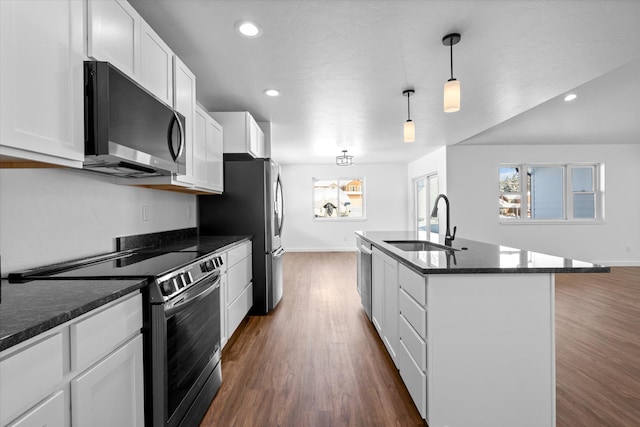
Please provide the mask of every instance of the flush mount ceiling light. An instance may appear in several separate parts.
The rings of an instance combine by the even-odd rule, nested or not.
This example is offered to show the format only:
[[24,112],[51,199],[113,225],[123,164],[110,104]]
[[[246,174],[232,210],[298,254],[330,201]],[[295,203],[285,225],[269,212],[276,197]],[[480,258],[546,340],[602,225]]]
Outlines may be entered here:
[[239,21],[236,25],[237,30],[244,36],[252,38],[257,37],[261,34],[261,30],[259,26],[253,22],[247,21]]
[[353,156],[347,155],[347,150],[342,150],[343,155],[337,156],[336,157],[336,165],[339,166],[349,166],[353,165]]
[[280,91],[279,91],[276,89],[265,89],[264,92],[266,95],[272,97],[276,97],[280,95]]
[[444,84],[444,112],[456,112],[460,110],[460,82],[453,77],[453,50],[452,46],[456,44],[460,41],[461,37],[459,33],[452,33],[443,37],[442,42],[445,46],[450,46],[451,78]]
[[412,89],[407,89],[402,92],[403,95],[407,97],[408,114],[408,118],[404,124],[404,143],[411,143],[415,141],[415,126],[414,122],[410,118],[410,96],[416,92]]
[[570,93],[572,94],[568,94],[564,97],[564,101],[572,101],[576,99],[577,97],[578,96],[574,93]]

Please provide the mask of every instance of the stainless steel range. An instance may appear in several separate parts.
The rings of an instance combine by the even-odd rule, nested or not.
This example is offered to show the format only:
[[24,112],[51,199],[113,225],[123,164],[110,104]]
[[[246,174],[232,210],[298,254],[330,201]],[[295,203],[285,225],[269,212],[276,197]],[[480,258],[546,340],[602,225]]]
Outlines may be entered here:
[[146,426],[169,427],[198,425],[221,384],[220,313],[220,270],[222,266],[222,258],[214,253],[205,254],[197,249],[192,251],[168,252],[157,249],[131,250],[34,269],[9,275],[9,280],[15,282],[39,279],[140,278],[145,278],[150,282],[144,294],[145,306],[145,398]]

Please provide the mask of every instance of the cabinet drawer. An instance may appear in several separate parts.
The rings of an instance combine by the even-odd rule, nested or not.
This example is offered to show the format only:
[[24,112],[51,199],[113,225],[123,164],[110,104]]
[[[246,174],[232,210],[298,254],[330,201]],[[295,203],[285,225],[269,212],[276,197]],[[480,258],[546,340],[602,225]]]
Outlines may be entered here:
[[232,335],[247,313],[253,304],[253,287],[250,283],[230,305],[229,305],[227,313],[228,329],[228,339],[230,339]]
[[0,361],[0,379],[2,383],[0,389],[0,424],[4,424],[43,398],[63,380],[63,338],[62,333],[58,333]]
[[35,407],[17,421],[8,427],[31,427],[36,426],[57,427],[61,427],[65,426],[65,412],[64,393],[62,390],[57,392]]
[[231,267],[233,266],[243,259],[251,255],[252,251],[251,242],[247,242],[232,249],[227,252],[227,266]]
[[234,301],[252,279],[251,258],[245,258],[238,263],[227,270],[227,288],[226,303],[229,304]]
[[426,282],[425,277],[411,270],[407,267],[403,265],[400,265],[399,274],[399,285],[421,305],[426,307]]
[[97,361],[132,336],[140,332],[142,325],[142,298],[140,293],[126,300],[118,303],[88,318],[70,326],[71,352],[71,370],[82,370]]
[[427,335],[427,311],[420,305],[403,289],[401,289],[399,295],[399,311],[423,339],[426,339]]
[[399,331],[400,339],[404,344],[407,349],[417,363],[421,370],[426,371],[427,369],[427,345],[424,340],[420,337],[412,327],[404,316],[400,314]]
[[427,419],[428,410],[427,407],[427,378],[425,374],[414,361],[404,343],[401,340],[399,354],[400,368],[400,374],[422,418]]

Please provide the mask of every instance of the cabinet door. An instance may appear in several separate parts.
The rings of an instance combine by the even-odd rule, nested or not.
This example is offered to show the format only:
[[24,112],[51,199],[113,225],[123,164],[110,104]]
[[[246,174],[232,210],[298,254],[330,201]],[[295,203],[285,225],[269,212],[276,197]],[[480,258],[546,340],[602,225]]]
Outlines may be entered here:
[[216,122],[213,118],[210,118],[207,123],[207,136],[206,153],[207,175],[207,188],[219,192],[223,192],[224,185],[223,180],[223,168],[224,164],[223,159],[223,129],[221,125]]
[[140,52],[141,56],[140,67],[140,81],[143,86],[161,100],[171,106],[173,105],[173,52],[169,47],[143,19],[141,25],[141,33]]
[[227,331],[227,316],[228,318],[226,306],[227,291],[228,285],[227,274],[222,274],[220,282],[220,317],[221,339],[221,348],[224,348],[228,340]]
[[392,359],[397,367],[397,354],[399,342],[398,323],[399,318],[398,301],[398,262],[389,257],[384,256],[384,319],[383,324],[384,342]]
[[380,253],[374,248],[372,258],[372,321],[381,337],[383,336],[384,308],[384,278],[385,276],[384,261]]
[[247,113],[247,120],[248,132],[247,132],[249,140],[247,144],[248,151],[253,157],[258,158],[264,158],[264,133],[255,120],[251,115]]
[[65,412],[66,412],[64,391],[60,390],[35,407],[30,411],[8,427],[65,427],[69,425],[66,419]]
[[80,426],[96,426],[104,427],[121,426],[142,427],[144,423],[143,368],[142,353],[142,335],[138,335],[130,341],[71,382],[71,388],[72,424]]
[[178,57],[174,55],[173,59],[174,69],[174,108],[179,112],[185,116],[185,128],[186,172],[186,176],[178,176],[177,179],[183,182],[194,183],[194,153],[196,106],[196,80],[195,76]]
[[82,2],[71,0],[49,1],[1,0],[0,5],[0,91],[1,95],[0,106],[0,130],[0,161],[5,156],[31,161],[48,163],[79,168],[84,157],[84,122]]
[[141,17],[126,0],[87,0],[87,55],[96,60],[110,62],[120,70],[137,81],[140,73],[140,35]]
[[196,108],[195,123],[195,134],[193,152],[193,172],[194,184],[199,187],[206,188],[207,182],[208,166],[207,161],[208,117],[209,117],[207,113],[199,107]]

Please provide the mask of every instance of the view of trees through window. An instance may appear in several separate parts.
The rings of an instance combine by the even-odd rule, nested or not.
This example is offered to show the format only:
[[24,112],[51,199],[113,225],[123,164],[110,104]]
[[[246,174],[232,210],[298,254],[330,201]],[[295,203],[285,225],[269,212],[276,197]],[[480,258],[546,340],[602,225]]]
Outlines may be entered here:
[[364,218],[364,178],[358,178],[317,179],[313,178],[314,218],[356,218],[360,219]]

